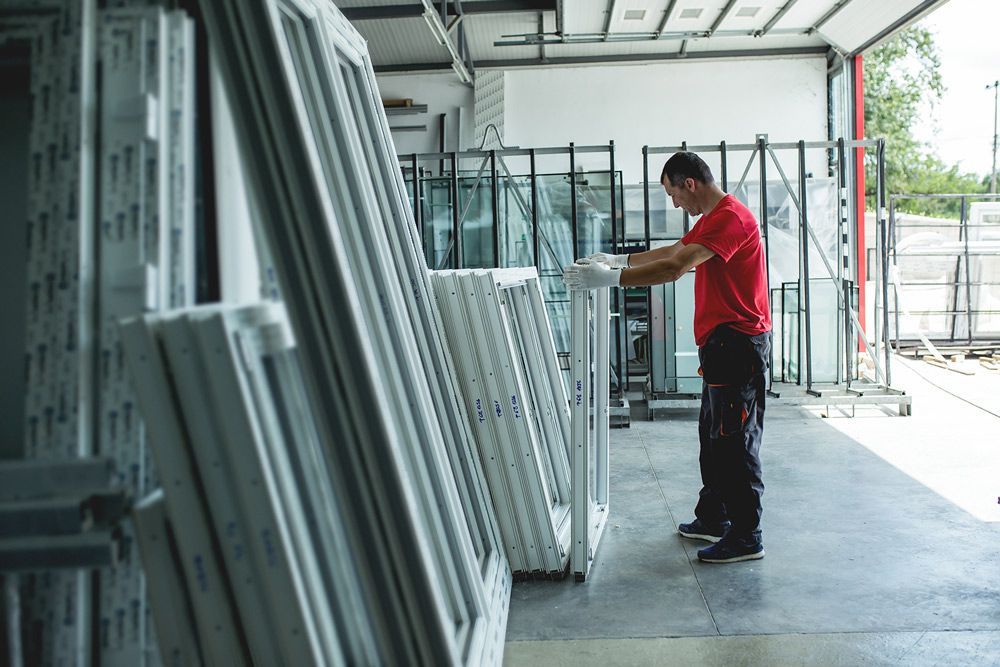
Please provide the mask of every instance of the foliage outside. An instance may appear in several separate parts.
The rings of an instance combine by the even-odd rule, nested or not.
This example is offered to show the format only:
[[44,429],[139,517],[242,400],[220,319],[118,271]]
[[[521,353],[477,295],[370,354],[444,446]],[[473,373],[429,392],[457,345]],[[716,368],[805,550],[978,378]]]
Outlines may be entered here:
[[[960,172],[957,165],[945,165],[931,150],[928,144],[915,136],[918,122],[922,114],[932,113],[945,91],[939,70],[940,60],[931,31],[918,25],[907,28],[864,56],[865,137],[886,138],[886,194],[918,194],[985,193],[988,189],[988,177],[984,179],[974,174]],[[916,200],[901,200],[896,204],[899,210],[930,216],[959,217],[960,200],[934,199]],[[874,205],[877,164],[874,151],[866,151],[866,187],[871,209]]]

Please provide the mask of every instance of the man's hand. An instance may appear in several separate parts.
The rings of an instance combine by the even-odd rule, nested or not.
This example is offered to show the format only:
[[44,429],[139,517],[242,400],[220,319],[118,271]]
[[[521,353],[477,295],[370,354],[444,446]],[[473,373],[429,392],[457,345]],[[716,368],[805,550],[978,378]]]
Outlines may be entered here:
[[621,270],[611,268],[600,262],[594,261],[590,258],[580,258],[574,264],[564,268],[563,281],[570,290],[588,290],[606,287],[619,286]]
[[622,269],[630,267],[629,258],[628,254],[611,254],[600,252],[590,255],[587,259],[605,264],[613,269],[618,268]]

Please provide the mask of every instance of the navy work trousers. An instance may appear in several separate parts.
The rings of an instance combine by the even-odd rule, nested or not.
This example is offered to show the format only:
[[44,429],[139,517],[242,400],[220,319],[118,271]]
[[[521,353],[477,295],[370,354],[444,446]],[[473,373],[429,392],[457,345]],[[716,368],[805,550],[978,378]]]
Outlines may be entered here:
[[767,332],[753,336],[744,334],[723,325],[716,328],[698,352],[704,381],[699,426],[701,476],[703,484],[695,511],[696,517],[705,523],[717,524],[728,519],[732,523],[728,537],[748,542],[760,542],[761,498],[764,490],[759,452],[763,434],[766,391],[772,333]]

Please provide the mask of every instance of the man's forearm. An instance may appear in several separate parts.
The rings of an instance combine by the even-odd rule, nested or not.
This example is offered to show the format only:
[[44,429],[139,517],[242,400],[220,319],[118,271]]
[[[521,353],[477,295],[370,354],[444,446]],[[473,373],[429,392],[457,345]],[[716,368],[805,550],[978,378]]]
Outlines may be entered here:
[[639,267],[663,260],[668,259],[676,254],[683,246],[676,243],[675,244],[642,252],[629,254],[629,267]]
[[[668,282],[674,282],[686,272],[679,261],[673,257],[651,261],[637,266],[633,264],[631,268],[623,269],[620,279],[620,286],[646,286],[660,284]],[[650,253],[640,253],[646,256]]]

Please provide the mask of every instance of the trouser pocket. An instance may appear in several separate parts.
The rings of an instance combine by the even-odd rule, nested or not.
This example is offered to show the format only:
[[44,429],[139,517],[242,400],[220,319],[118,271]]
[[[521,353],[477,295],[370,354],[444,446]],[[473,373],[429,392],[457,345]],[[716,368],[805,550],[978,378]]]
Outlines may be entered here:
[[710,434],[712,438],[722,438],[742,433],[745,429],[756,408],[756,392],[751,383],[743,385],[708,385],[711,417]]

